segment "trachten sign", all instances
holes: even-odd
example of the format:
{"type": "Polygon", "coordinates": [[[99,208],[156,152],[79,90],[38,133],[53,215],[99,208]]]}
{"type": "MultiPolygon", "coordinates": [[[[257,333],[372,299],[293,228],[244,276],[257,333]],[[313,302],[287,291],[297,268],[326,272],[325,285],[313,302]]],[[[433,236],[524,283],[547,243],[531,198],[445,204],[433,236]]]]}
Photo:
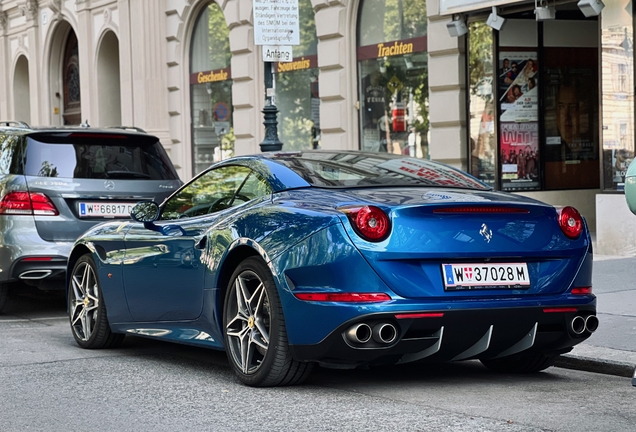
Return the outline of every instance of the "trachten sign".
{"type": "Polygon", "coordinates": [[[253,0],[254,31],[255,45],[300,45],[299,18],[299,13],[298,0],[253,0]]]}

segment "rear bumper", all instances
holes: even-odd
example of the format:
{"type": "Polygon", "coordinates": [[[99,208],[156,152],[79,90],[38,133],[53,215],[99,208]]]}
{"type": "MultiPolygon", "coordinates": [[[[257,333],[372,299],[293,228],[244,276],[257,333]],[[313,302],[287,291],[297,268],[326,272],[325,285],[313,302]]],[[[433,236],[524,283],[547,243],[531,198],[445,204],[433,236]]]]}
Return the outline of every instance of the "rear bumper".
{"type": "Polygon", "coordinates": [[[576,315],[584,317],[596,314],[595,303],[573,307],[577,311],[559,312],[545,312],[556,307],[550,306],[490,309],[453,310],[441,310],[443,317],[397,318],[399,313],[379,313],[360,316],[341,325],[318,344],[308,345],[292,345],[291,350],[295,359],[302,361],[315,361],[326,365],[349,366],[353,367],[365,364],[389,364],[419,361],[450,361],[470,359],[487,359],[518,356],[537,353],[558,354],[570,351],[572,347],[588,338],[592,334],[587,329],[578,335],[572,330],[571,323],[576,315]],[[396,339],[390,343],[381,343],[372,337],[368,343],[353,343],[346,335],[347,330],[359,323],[367,323],[372,329],[379,324],[392,324],[397,331],[396,339]]]}
{"type": "Polygon", "coordinates": [[[52,242],[43,240],[38,234],[33,219],[29,217],[3,216],[0,219],[0,228],[2,239],[0,246],[0,283],[22,280],[32,281],[51,279],[64,276],[67,258],[74,242],[52,242]],[[28,260],[42,257],[52,258],[46,261],[28,260]]]}

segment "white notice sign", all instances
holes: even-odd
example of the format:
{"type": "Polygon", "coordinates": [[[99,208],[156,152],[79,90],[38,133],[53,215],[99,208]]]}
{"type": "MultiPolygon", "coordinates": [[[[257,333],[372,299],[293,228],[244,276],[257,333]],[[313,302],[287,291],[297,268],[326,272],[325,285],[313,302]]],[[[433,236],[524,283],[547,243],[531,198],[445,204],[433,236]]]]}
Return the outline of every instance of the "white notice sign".
{"type": "Polygon", "coordinates": [[[253,0],[254,29],[255,45],[299,45],[299,15],[298,0],[253,0]]]}
{"type": "Polygon", "coordinates": [[[282,46],[262,45],[263,62],[291,62],[293,59],[292,46],[282,46]]]}

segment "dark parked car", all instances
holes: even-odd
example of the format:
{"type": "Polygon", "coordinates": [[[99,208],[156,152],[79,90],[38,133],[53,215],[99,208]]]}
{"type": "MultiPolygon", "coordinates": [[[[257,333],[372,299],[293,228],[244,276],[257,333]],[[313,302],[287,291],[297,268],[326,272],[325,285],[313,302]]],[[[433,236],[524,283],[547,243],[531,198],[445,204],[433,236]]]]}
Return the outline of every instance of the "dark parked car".
{"type": "Polygon", "coordinates": [[[302,383],[314,364],[345,368],[377,364],[477,359],[497,371],[536,372],[551,366],[556,358],[590,336],[597,329],[596,299],[592,292],[592,247],[585,221],[573,207],[557,208],[522,196],[498,192],[462,171],[431,161],[379,153],[308,151],[233,158],[216,164],[187,184],[161,204],[143,202],[133,209],[133,221],[108,222],[92,228],[76,242],[69,260],[68,298],[72,333],[81,348],[116,347],[127,333],[227,351],[230,364],[241,381],[254,387],[302,383]]]}
{"type": "Polygon", "coordinates": [[[96,224],[111,219],[129,219],[130,211],[137,202],[145,200],[160,202],[176,190],[182,183],[157,137],[144,133],[125,129],[57,128],[32,128],[22,122],[0,122],[0,259],[0,311],[6,298],[9,285],[19,282],[30,284],[42,289],[63,288],[67,259],[74,241],[84,232],[96,224]]]}

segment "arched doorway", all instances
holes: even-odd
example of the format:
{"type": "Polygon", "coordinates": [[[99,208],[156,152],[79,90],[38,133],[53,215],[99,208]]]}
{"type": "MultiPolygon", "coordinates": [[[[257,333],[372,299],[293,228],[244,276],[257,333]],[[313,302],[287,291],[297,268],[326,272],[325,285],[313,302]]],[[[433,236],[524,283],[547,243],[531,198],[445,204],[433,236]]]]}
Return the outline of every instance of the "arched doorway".
{"type": "Polygon", "coordinates": [[[24,55],[19,57],[15,67],[13,82],[13,89],[14,119],[20,121],[30,123],[30,100],[29,77],[29,68],[28,61],[24,55]]]}
{"type": "Polygon", "coordinates": [[[66,125],[76,125],[81,123],[81,108],[80,85],[78,42],[74,31],[70,30],[66,40],[64,51],[62,75],[63,79],[63,123],[66,125]]]}
{"type": "Polygon", "coordinates": [[[103,37],[98,56],[97,65],[98,98],[99,116],[99,126],[110,126],[121,125],[121,105],[120,80],[119,43],[117,37],[112,31],[108,31],[103,37]]]}

